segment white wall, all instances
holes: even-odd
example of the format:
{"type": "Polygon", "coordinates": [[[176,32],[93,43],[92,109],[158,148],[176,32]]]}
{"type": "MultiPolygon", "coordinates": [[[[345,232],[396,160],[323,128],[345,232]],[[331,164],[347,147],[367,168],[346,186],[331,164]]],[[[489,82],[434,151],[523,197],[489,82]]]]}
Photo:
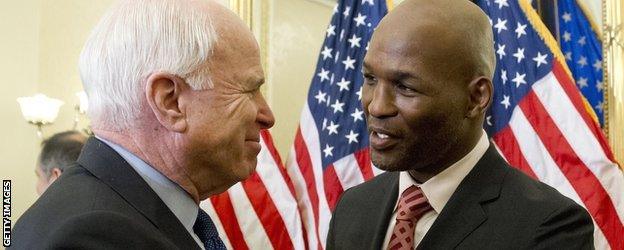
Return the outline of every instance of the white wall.
{"type": "Polygon", "coordinates": [[[316,63],[325,34],[326,27],[329,23],[332,14],[333,6],[307,0],[275,0],[272,4],[273,8],[270,22],[269,53],[269,73],[271,103],[270,104],[276,118],[276,124],[271,131],[277,148],[284,162],[292,145],[303,105],[307,97],[307,92],[314,74],[316,63]]]}
{"type": "Polygon", "coordinates": [[[72,129],[75,107],[79,101],[75,93],[82,90],[82,87],[78,71],[78,58],[84,44],[91,30],[99,20],[101,16],[116,0],[109,0],[87,1],[83,0],[42,0],[41,11],[39,66],[39,91],[49,96],[63,100],[66,104],[60,108],[58,120],[47,129],[56,132],[72,129]]]}
{"type": "Polygon", "coordinates": [[[36,136],[34,128],[26,123],[22,117],[16,98],[22,96],[30,95],[37,91],[39,80],[38,68],[39,64],[39,52],[40,0],[22,0],[20,1],[3,1],[0,11],[0,85],[2,89],[0,93],[0,115],[2,119],[0,125],[0,158],[3,164],[0,164],[1,178],[12,180],[12,217],[13,223],[36,198],[34,185],[35,181],[34,168],[39,146],[39,141],[36,136]]]}

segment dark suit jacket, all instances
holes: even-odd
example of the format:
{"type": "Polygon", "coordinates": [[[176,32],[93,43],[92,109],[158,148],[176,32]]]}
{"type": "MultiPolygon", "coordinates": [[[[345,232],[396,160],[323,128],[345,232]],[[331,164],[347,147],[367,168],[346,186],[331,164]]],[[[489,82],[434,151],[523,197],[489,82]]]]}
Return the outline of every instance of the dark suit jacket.
{"type": "MultiPolygon", "coordinates": [[[[547,185],[532,179],[509,166],[491,145],[485,154],[460,184],[431,227],[418,246],[419,249],[593,249],[593,226],[591,218],[585,209],[547,185]]],[[[327,242],[327,249],[381,249],[398,194],[399,172],[388,172],[348,190],[343,193],[334,211],[330,226],[327,242]]]]}
{"type": "Polygon", "coordinates": [[[55,249],[59,248],[86,249],[199,249],[197,244],[181,223],[156,194],[132,167],[114,150],[96,138],[89,138],[75,166],[68,169],[46,191],[18,220],[13,230],[12,249],[55,249]]]}

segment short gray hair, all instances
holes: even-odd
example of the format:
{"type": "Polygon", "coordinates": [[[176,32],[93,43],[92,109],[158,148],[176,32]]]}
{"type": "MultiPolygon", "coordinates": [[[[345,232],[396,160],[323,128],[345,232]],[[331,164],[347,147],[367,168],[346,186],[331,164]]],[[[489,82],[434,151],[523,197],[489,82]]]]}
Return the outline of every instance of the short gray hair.
{"type": "Polygon", "coordinates": [[[54,135],[42,142],[42,149],[38,159],[38,165],[47,178],[50,176],[52,168],[57,168],[63,171],[68,167],[75,163],[78,158],[87,138],[79,132],[75,131],[66,131],[54,135]]]}
{"type": "Polygon", "coordinates": [[[193,89],[201,89],[212,88],[212,84],[208,76],[207,62],[212,52],[212,48],[218,37],[207,12],[198,7],[200,1],[186,0],[123,0],[108,11],[93,30],[82,51],[79,62],[80,73],[84,88],[89,98],[89,107],[88,114],[94,124],[104,124],[111,129],[123,129],[131,126],[133,120],[138,119],[144,92],[145,80],[154,72],[165,72],[184,78],[193,89]]]}

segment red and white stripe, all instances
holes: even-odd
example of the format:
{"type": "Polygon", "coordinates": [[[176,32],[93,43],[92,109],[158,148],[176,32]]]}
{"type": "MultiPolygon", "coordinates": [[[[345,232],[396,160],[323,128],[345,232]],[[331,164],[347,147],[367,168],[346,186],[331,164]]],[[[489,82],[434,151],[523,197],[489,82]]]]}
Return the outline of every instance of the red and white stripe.
{"type": "Polygon", "coordinates": [[[307,102],[303,109],[299,128],[296,134],[294,143],[287,161],[287,170],[294,184],[296,196],[299,203],[299,208],[307,234],[308,246],[312,249],[324,249],[332,211],[336,204],[340,195],[344,190],[368,180],[382,172],[371,165],[369,150],[362,150],[347,156],[335,162],[323,172],[321,161],[322,157],[319,142],[319,134],[307,102]]]}
{"type": "Polygon", "coordinates": [[[215,224],[220,235],[228,249],[307,249],[306,236],[303,229],[301,217],[294,194],[294,188],[290,179],[273,144],[269,131],[261,131],[261,138],[262,149],[258,156],[258,161],[255,173],[251,175],[248,179],[233,186],[225,192],[199,204],[211,217],[215,224]]]}
{"type": "Polygon", "coordinates": [[[591,118],[583,103],[582,97],[559,61],[553,61],[553,71],[533,85],[532,89],[513,111],[509,126],[495,135],[494,141],[507,160],[529,175],[555,188],[587,209],[593,218],[595,227],[594,235],[596,249],[624,249],[624,177],[621,170],[615,162],[597,123],[591,118]]]}

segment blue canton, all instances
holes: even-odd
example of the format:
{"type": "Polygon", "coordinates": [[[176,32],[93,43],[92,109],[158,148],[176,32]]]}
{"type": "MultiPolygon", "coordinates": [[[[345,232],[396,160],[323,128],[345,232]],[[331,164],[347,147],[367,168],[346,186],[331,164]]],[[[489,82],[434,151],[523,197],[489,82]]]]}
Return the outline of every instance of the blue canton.
{"type": "Polygon", "coordinates": [[[519,103],[531,89],[532,85],[552,71],[553,54],[531,24],[516,0],[481,0],[476,2],[489,17],[494,32],[494,47],[496,54],[496,67],[493,80],[494,88],[494,98],[491,106],[486,115],[485,129],[491,137],[508,125],[513,111],[519,103]]]}
{"type": "Polygon", "coordinates": [[[602,59],[602,45],[597,35],[593,30],[588,19],[584,14],[575,0],[558,0],[558,6],[559,42],[566,59],[567,65],[569,66],[578,88],[592,106],[602,127],[604,124],[604,116],[603,109],[604,103],[602,59]]]}
{"type": "Polygon", "coordinates": [[[323,169],[336,161],[361,149],[368,147],[368,134],[361,102],[363,78],[361,71],[362,61],[366,52],[371,34],[381,19],[387,12],[386,0],[344,0],[335,6],[333,16],[326,33],[326,37],[322,46],[315,73],[309,92],[307,101],[315,123],[319,131],[319,139],[321,148],[323,169]]]}

